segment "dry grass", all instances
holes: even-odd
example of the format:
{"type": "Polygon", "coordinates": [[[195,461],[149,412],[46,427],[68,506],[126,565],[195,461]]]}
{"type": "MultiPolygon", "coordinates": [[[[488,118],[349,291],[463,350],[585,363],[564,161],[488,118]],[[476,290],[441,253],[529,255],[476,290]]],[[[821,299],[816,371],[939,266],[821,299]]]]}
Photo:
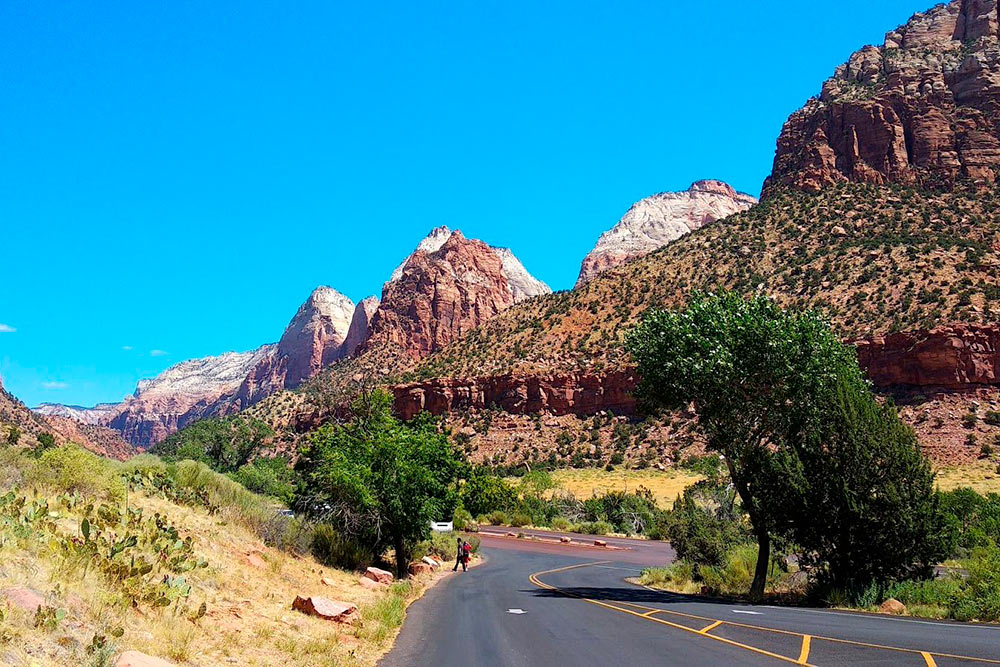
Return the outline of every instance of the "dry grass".
{"type": "MultiPolygon", "coordinates": [[[[128,500],[149,516],[158,511],[193,539],[196,553],[208,561],[208,567],[184,574],[193,588],[188,608],[179,614],[173,606],[160,610],[142,606],[135,610],[117,600],[97,572],[68,572],[58,566],[61,558],[47,545],[0,539],[0,590],[25,585],[47,596],[50,605],[68,610],[66,617],[54,629],[34,628],[34,614],[0,602],[0,656],[14,664],[36,665],[103,664],[85,650],[94,635],[105,634],[114,645],[110,657],[129,648],[185,665],[310,665],[373,664],[391,645],[404,616],[406,605],[421,593],[427,582],[403,583],[386,591],[371,591],[358,585],[358,574],[323,567],[310,557],[300,558],[264,545],[252,530],[201,509],[175,504],[162,498],[135,493],[128,500]],[[359,619],[352,625],[340,625],[304,615],[290,608],[296,595],[318,595],[356,603],[359,619]],[[208,613],[202,618],[191,621],[192,612],[204,600],[208,613]],[[111,638],[113,627],[125,630],[121,638],[111,638]]],[[[21,489],[21,493],[47,495],[49,489],[21,489]]]]}
{"type": "Polygon", "coordinates": [[[571,492],[578,498],[587,498],[594,494],[600,494],[610,491],[619,491],[634,492],[641,486],[649,489],[660,507],[669,508],[677,497],[683,493],[684,489],[703,478],[699,475],[682,470],[673,470],[661,471],[652,469],[638,470],[616,469],[610,472],[602,469],[575,469],[570,468],[558,470],[552,473],[553,480],[558,486],[571,492]]]}
{"type": "Polygon", "coordinates": [[[997,464],[989,461],[980,461],[972,464],[944,467],[937,470],[937,484],[939,489],[946,491],[962,487],[969,487],[981,494],[992,493],[1000,493],[1000,476],[997,472],[997,464]]]}

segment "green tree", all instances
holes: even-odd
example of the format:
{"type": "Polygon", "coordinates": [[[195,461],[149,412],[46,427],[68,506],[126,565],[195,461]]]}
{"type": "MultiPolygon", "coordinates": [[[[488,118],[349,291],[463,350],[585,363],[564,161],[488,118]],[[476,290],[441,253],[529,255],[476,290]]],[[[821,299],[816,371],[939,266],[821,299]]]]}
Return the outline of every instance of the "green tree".
{"type": "Polygon", "coordinates": [[[848,589],[930,575],[933,564],[946,557],[952,540],[940,510],[929,463],[922,453],[913,430],[901,421],[891,403],[878,403],[856,364],[845,366],[825,399],[820,418],[808,429],[800,430],[781,451],[776,452],[770,479],[762,482],[762,495],[770,496],[771,512],[777,519],[777,531],[788,536],[804,550],[803,561],[817,566],[816,573],[829,584],[848,589]]]}
{"type": "Polygon", "coordinates": [[[198,421],[171,435],[162,442],[153,447],[152,452],[167,460],[177,460],[190,459],[203,462],[215,470],[224,473],[234,472],[249,463],[260,454],[274,431],[262,420],[240,417],[232,417],[227,419],[208,419],[198,421]]]}
{"type": "Polygon", "coordinates": [[[15,425],[12,425],[8,433],[7,440],[8,444],[15,447],[18,443],[22,434],[22,430],[15,425]]]}
{"type": "Polygon", "coordinates": [[[34,456],[39,457],[46,451],[55,447],[56,443],[55,438],[51,433],[44,432],[37,435],[36,438],[38,442],[37,446],[33,449],[34,456]]]}
{"type": "Polygon", "coordinates": [[[747,513],[758,544],[758,556],[750,594],[753,599],[762,598],[770,557],[771,534],[776,520],[760,497],[758,484],[770,468],[773,450],[783,447],[792,433],[810,426],[824,388],[844,365],[857,362],[822,321],[812,313],[790,313],[762,295],[746,299],[734,293],[696,295],[687,309],[680,311],[650,309],[628,336],[625,344],[637,363],[640,380],[635,394],[648,410],[681,408],[693,402],[697,413],[697,423],[711,449],[723,454],[734,486],[747,513]]]}
{"type": "Polygon", "coordinates": [[[507,512],[516,508],[518,504],[518,492],[512,485],[484,468],[476,468],[470,473],[461,490],[461,498],[463,506],[475,517],[495,511],[507,512]]]}
{"type": "Polygon", "coordinates": [[[353,404],[353,419],[345,424],[328,424],[315,431],[301,452],[296,468],[300,473],[300,484],[294,506],[309,514],[329,522],[344,535],[361,542],[378,554],[390,547],[395,548],[397,576],[405,577],[412,546],[429,535],[430,522],[452,517],[456,504],[454,487],[461,464],[446,435],[440,433],[427,415],[421,415],[407,423],[402,423],[391,416],[391,396],[382,390],[365,395],[353,404]]]}

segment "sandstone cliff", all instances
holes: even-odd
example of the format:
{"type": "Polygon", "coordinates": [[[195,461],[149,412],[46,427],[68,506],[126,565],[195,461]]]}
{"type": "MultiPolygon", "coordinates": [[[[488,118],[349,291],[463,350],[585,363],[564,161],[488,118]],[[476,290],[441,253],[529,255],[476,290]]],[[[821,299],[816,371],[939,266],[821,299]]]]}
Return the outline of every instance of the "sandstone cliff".
{"type": "Polygon", "coordinates": [[[950,186],[962,179],[993,184],[1000,168],[1000,44],[995,0],[953,0],[911,18],[906,24],[887,34],[881,47],[868,46],[856,52],[824,83],[821,94],[788,119],[778,139],[772,174],[765,184],[764,197],[780,184],[813,191],[842,180],[880,184],[891,182],[927,186],[950,186]]]}
{"type": "Polygon", "coordinates": [[[129,442],[141,448],[147,448],[159,442],[178,429],[202,416],[206,410],[221,398],[237,388],[251,369],[274,353],[275,346],[268,345],[246,353],[231,353],[182,362],[168,369],[153,379],[140,381],[133,396],[125,400],[113,414],[101,420],[101,424],[118,431],[129,442]]]}
{"type": "Polygon", "coordinates": [[[366,351],[374,346],[394,346],[412,358],[418,359],[442,348],[513,304],[515,300],[503,268],[503,261],[490,247],[481,241],[468,239],[455,230],[437,250],[427,251],[419,249],[407,259],[399,276],[386,285],[381,303],[371,321],[371,337],[364,347],[366,351]]]}
{"type": "MultiPolygon", "coordinates": [[[[501,271],[507,282],[507,287],[516,303],[529,298],[543,294],[551,293],[551,289],[547,285],[530,274],[510,249],[488,246],[490,250],[501,259],[501,271]]],[[[438,251],[451,237],[454,232],[446,226],[439,226],[431,231],[425,238],[420,241],[417,247],[392,273],[390,279],[383,287],[383,292],[394,282],[401,278],[408,263],[419,253],[429,254],[438,251]]]]}
{"type": "Polygon", "coordinates": [[[740,193],[721,181],[705,180],[696,182],[686,191],[661,193],[641,200],[633,205],[612,229],[602,234],[595,246],[582,262],[577,286],[590,280],[601,272],[636,257],[644,255],[702,226],[746,209],[757,202],[752,196],[740,193]]]}
{"type": "Polygon", "coordinates": [[[343,346],[343,357],[353,356],[357,350],[368,338],[372,318],[380,303],[379,299],[374,296],[370,296],[357,303],[343,346]]]}

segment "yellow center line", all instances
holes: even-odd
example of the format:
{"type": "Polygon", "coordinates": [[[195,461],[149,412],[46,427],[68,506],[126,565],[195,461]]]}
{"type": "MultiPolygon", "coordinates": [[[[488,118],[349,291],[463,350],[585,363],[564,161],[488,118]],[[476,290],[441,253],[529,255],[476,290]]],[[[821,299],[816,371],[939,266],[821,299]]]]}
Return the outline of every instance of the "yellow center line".
{"type": "Polygon", "coordinates": [[[798,660],[799,664],[806,664],[807,662],[810,650],[811,636],[809,635],[803,635],[800,653],[798,660]]]}
{"type": "MultiPolygon", "coordinates": [[[[717,619],[665,609],[651,607],[629,602],[622,603],[646,611],[644,613],[590,599],[558,588],[540,581],[538,576],[611,562],[609,560],[575,565],[535,573],[529,576],[529,581],[541,588],[559,591],[565,595],[608,608],[730,644],[785,661],[805,665],[812,639],[863,647],[922,655],[928,667],[936,667],[933,656],[991,664],[1000,665],[1000,660],[994,659],[925,651],[815,635],[730,621],[717,621],[732,626],[773,633],[803,637],[802,651],[798,660],[796,660],[710,634],[703,634],[715,626],[717,619]],[[708,621],[714,624],[702,631],[651,616],[655,613],[667,614],[692,619],[708,621]]],[[[648,586],[642,586],[650,591],[663,592],[648,586]]]]}
{"type": "Polygon", "coordinates": [[[722,621],[718,620],[713,623],[703,628],[699,631],[701,634],[705,634],[722,624],[722,621]]]}

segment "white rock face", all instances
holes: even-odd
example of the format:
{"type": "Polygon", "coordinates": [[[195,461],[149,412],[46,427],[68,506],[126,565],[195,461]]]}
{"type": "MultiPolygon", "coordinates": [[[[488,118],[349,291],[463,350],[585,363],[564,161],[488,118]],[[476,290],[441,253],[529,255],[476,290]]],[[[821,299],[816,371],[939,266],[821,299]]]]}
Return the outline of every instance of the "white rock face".
{"type": "Polygon", "coordinates": [[[121,404],[115,403],[109,403],[99,404],[89,408],[83,406],[67,405],[52,403],[43,403],[32,409],[36,413],[44,415],[70,418],[85,424],[98,425],[102,420],[115,412],[121,404]]]}
{"type": "MultiPolygon", "coordinates": [[[[543,294],[551,293],[551,289],[543,282],[532,276],[510,249],[490,246],[492,250],[502,262],[502,272],[508,283],[508,287],[515,301],[519,302],[529,298],[543,294]]],[[[453,233],[447,226],[441,226],[432,230],[429,235],[422,240],[414,251],[434,252],[440,249],[453,233]]],[[[411,253],[393,272],[389,281],[385,284],[384,288],[397,280],[402,276],[403,270],[412,255],[411,253]]]]}
{"type": "Polygon", "coordinates": [[[379,299],[375,296],[369,296],[358,303],[355,309],[347,336],[342,346],[342,356],[346,358],[352,356],[357,347],[368,339],[371,320],[380,303],[379,299]]]}
{"type": "Polygon", "coordinates": [[[653,195],[634,204],[620,221],[610,230],[602,234],[594,248],[583,261],[577,285],[583,284],[604,270],[650,252],[704,225],[745,210],[758,202],[754,197],[737,191],[721,181],[703,180],[695,183],[686,191],[653,195]]]}
{"type": "Polygon", "coordinates": [[[278,343],[277,356],[286,360],[287,373],[285,379],[285,388],[291,388],[312,377],[320,370],[343,356],[343,344],[348,334],[355,308],[354,302],[331,287],[322,286],[315,289],[290,322],[278,343]]]}
{"type": "Polygon", "coordinates": [[[201,397],[207,395],[220,395],[237,388],[250,370],[274,349],[274,345],[266,345],[251,351],[241,353],[233,352],[182,362],[169,368],[154,378],[139,381],[133,397],[147,399],[157,397],[201,397]]]}

